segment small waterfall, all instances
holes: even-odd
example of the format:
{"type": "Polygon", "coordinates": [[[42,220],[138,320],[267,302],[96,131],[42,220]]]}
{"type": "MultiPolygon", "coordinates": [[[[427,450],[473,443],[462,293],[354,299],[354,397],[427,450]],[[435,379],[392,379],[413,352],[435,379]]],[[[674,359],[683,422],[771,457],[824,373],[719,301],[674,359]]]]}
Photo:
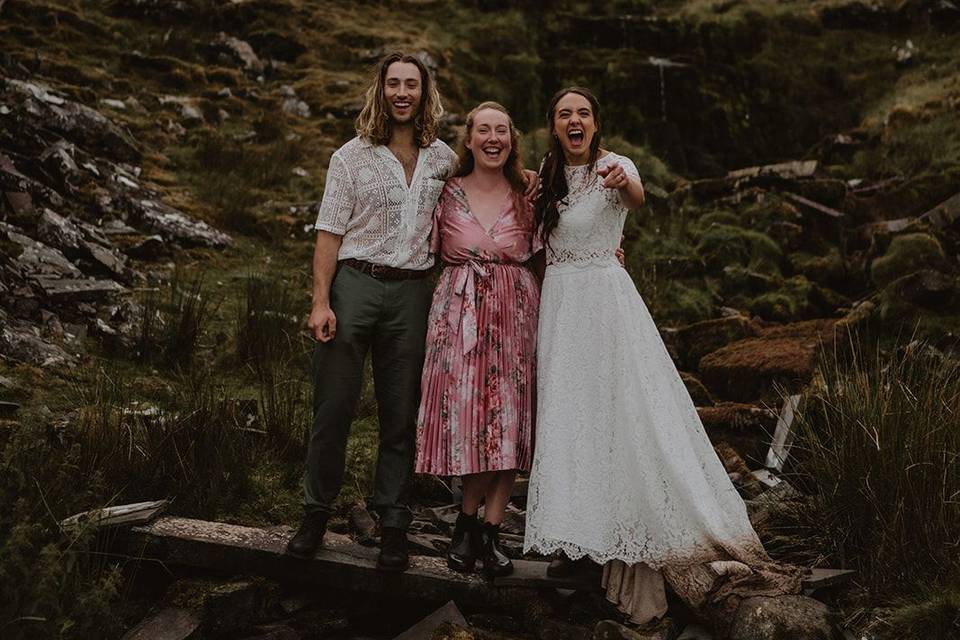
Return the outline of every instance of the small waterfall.
{"type": "Polygon", "coordinates": [[[667,121],[667,100],[665,78],[665,67],[683,67],[687,64],[675,62],[671,60],[654,56],[648,56],[648,62],[658,68],[659,78],[659,87],[661,107],[661,117],[662,121],[667,121]]]}

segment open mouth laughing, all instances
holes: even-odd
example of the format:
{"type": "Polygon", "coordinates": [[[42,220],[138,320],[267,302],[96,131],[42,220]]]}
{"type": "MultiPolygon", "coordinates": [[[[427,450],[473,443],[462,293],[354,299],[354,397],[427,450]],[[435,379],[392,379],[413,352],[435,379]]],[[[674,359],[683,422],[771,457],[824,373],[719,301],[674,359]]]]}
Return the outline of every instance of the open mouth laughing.
{"type": "Polygon", "coordinates": [[[498,145],[492,144],[482,146],[482,150],[485,156],[492,161],[498,160],[503,152],[503,149],[498,145]]]}
{"type": "Polygon", "coordinates": [[[567,130],[567,136],[572,147],[579,148],[584,144],[585,138],[585,134],[583,128],[578,125],[571,127],[567,130]]]}

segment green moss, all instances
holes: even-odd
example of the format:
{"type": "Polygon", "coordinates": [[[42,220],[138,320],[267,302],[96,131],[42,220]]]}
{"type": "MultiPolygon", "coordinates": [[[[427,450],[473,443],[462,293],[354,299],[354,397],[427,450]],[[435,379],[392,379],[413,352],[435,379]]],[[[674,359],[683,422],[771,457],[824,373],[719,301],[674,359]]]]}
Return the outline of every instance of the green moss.
{"type": "Polygon", "coordinates": [[[708,229],[711,225],[716,224],[739,227],[742,226],[741,218],[734,212],[727,210],[717,210],[706,213],[699,218],[697,222],[697,226],[702,229],[708,229]]]}
{"type": "Polygon", "coordinates": [[[847,278],[847,265],[837,249],[833,248],[825,255],[814,255],[802,252],[791,254],[788,259],[793,269],[816,283],[836,287],[842,287],[847,278]]]}
{"type": "Polygon", "coordinates": [[[714,223],[708,226],[701,234],[696,249],[698,254],[704,261],[709,271],[717,272],[729,264],[740,264],[756,271],[767,273],[778,273],[782,255],[780,247],[768,236],[760,232],[725,224],[714,223]]]}
{"type": "Polygon", "coordinates": [[[750,312],[768,320],[787,322],[793,321],[800,317],[808,317],[812,315],[811,296],[814,291],[814,285],[802,276],[797,276],[784,281],[780,287],[775,290],[767,292],[746,300],[746,305],[750,312]]]}
{"type": "Polygon", "coordinates": [[[883,256],[874,260],[871,265],[871,277],[878,286],[885,286],[900,277],[919,270],[928,268],[941,271],[946,265],[946,260],[944,252],[939,242],[934,236],[924,233],[913,233],[894,237],[883,256]]]}

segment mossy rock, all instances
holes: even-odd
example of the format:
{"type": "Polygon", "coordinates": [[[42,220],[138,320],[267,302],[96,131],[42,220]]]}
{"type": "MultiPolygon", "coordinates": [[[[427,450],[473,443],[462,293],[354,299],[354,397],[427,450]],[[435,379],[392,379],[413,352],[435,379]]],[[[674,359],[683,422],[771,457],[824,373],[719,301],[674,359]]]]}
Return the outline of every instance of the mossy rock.
{"type": "Polygon", "coordinates": [[[682,324],[696,322],[713,316],[715,308],[713,296],[702,282],[690,281],[681,281],[671,279],[666,282],[655,300],[647,302],[652,308],[652,313],[659,322],[667,322],[673,324],[682,324]]]}
{"type": "Polygon", "coordinates": [[[811,295],[814,290],[815,285],[802,276],[796,276],[784,281],[778,289],[761,294],[746,301],[746,306],[751,312],[765,319],[785,322],[801,318],[806,318],[812,315],[811,295]]]}
{"type": "Polygon", "coordinates": [[[800,252],[791,254],[788,258],[792,268],[812,281],[816,283],[834,288],[843,289],[848,277],[848,266],[837,249],[832,249],[825,255],[816,255],[800,252]]]}
{"type": "Polygon", "coordinates": [[[893,238],[887,250],[883,256],[874,260],[871,265],[871,277],[875,284],[884,287],[902,276],[924,269],[943,270],[947,264],[945,253],[940,243],[933,235],[925,233],[910,233],[893,238]]]}
{"type": "Polygon", "coordinates": [[[704,261],[709,271],[718,272],[725,266],[732,264],[741,264],[759,272],[770,273],[779,273],[779,266],[782,259],[782,250],[767,234],[726,224],[712,224],[702,231],[696,251],[704,261]]]}
{"type": "Polygon", "coordinates": [[[886,286],[880,296],[880,319],[886,322],[914,323],[923,316],[931,315],[931,310],[935,314],[960,315],[960,279],[954,278],[933,270],[921,270],[906,275],[895,280],[886,286]]]}
{"type": "Polygon", "coordinates": [[[771,291],[782,286],[783,280],[778,276],[757,272],[738,264],[723,267],[722,278],[722,288],[727,294],[771,291]]]}

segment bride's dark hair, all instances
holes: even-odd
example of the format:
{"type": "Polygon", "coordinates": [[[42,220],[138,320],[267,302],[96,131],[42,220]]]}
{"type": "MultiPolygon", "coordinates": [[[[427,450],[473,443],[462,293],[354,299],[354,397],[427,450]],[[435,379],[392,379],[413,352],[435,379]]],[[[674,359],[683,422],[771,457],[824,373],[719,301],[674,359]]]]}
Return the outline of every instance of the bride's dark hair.
{"type": "Polygon", "coordinates": [[[549,246],[549,236],[559,223],[558,204],[565,199],[569,192],[564,169],[565,165],[565,157],[558,138],[553,130],[555,113],[558,102],[565,96],[572,93],[579,95],[589,100],[596,129],[590,144],[589,165],[591,169],[596,162],[600,146],[600,105],[593,93],[585,88],[573,86],[562,89],[551,98],[547,112],[547,127],[550,134],[550,146],[539,171],[541,188],[535,206],[536,222],[541,232],[541,237],[545,246],[549,246]]]}

